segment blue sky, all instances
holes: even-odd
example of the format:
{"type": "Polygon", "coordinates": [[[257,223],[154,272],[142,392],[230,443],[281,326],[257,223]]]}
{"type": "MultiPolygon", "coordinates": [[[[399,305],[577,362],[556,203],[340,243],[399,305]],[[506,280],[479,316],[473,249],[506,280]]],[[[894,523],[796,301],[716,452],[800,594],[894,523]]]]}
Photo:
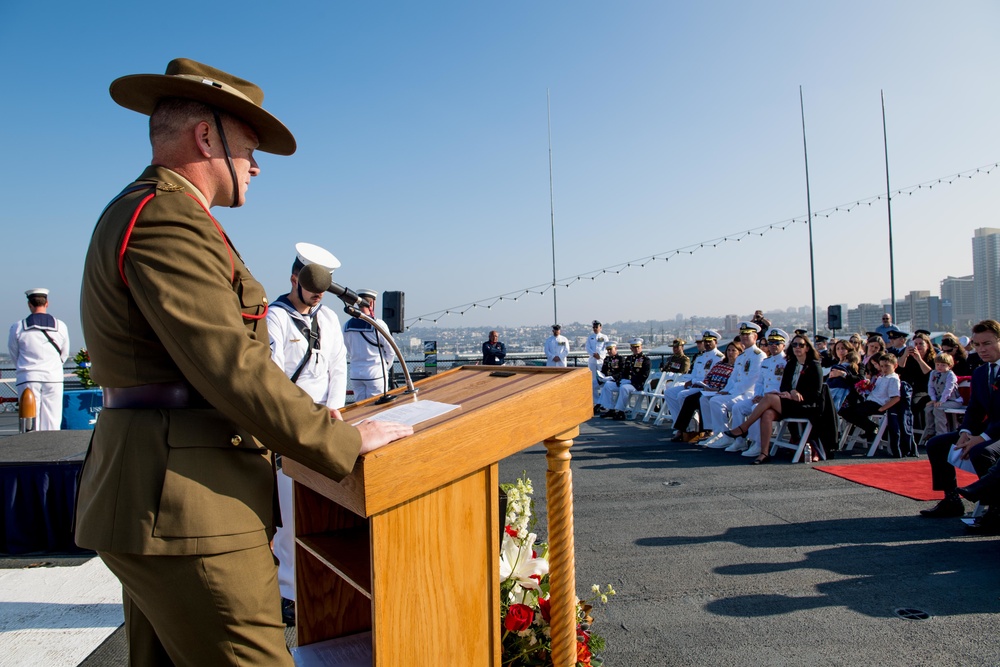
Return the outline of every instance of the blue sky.
{"type": "MultiPolygon", "coordinates": [[[[262,174],[251,185],[247,207],[214,211],[257,276],[274,296],[285,291],[295,241],[327,246],[344,264],[334,278],[350,287],[406,291],[406,319],[550,281],[551,265],[546,89],[551,95],[557,273],[562,278],[806,214],[799,89],[804,91],[814,212],[885,192],[880,91],[885,92],[892,188],[912,185],[1000,161],[996,37],[1000,24],[1000,5],[994,2],[525,2],[180,2],[137,10],[135,3],[107,2],[68,12],[49,4],[9,0],[0,5],[0,55],[7,64],[2,130],[6,159],[2,161],[5,290],[0,291],[0,313],[10,322],[26,313],[22,290],[39,285],[52,289],[52,309],[80,340],[77,307],[83,257],[95,219],[105,203],[147,165],[146,118],[114,105],[106,90],[118,75],[161,71],[173,56],[198,59],[259,83],[266,92],[265,106],[293,129],[301,148],[291,157],[260,155],[262,174]]],[[[559,289],[559,320],[661,319],[803,305],[810,302],[807,225],[803,225],[559,289]]],[[[893,204],[897,296],[918,288],[937,292],[941,277],[972,273],[971,236],[976,227],[999,226],[1000,170],[897,198],[893,204]]],[[[889,295],[886,207],[881,203],[814,221],[818,305],[881,300],[889,295]]],[[[549,294],[442,319],[440,325],[544,324],[553,318],[549,294]]]]}

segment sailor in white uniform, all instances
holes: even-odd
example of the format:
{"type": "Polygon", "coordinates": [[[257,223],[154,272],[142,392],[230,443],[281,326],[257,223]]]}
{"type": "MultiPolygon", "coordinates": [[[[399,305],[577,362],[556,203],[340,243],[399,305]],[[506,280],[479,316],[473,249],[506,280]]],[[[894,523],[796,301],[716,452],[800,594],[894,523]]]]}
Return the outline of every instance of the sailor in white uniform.
{"type": "Polygon", "coordinates": [[[13,324],[10,328],[8,342],[9,353],[16,370],[16,391],[19,398],[26,388],[31,389],[35,397],[38,412],[34,430],[60,430],[62,420],[64,374],[63,365],[69,357],[70,343],[66,324],[47,313],[49,290],[44,288],[27,289],[26,294],[31,315],[13,324]]]}
{"type": "Polygon", "coordinates": [[[593,332],[588,336],[586,344],[586,351],[588,355],[588,365],[592,375],[592,394],[593,402],[595,406],[599,403],[600,389],[600,385],[598,378],[606,353],[606,348],[609,340],[608,336],[602,333],[602,323],[595,319],[592,324],[593,332]]]}
{"type": "MultiPolygon", "coordinates": [[[[390,388],[392,368],[395,355],[392,346],[383,334],[370,324],[359,318],[350,318],[344,327],[344,339],[349,359],[349,376],[356,401],[383,394],[390,388]]],[[[389,331],[384,321],[375,317],[375,307],[377,292],[363,288],[357,292],[362,299],[358,307],[361,312],[373,319],[386,331],[389,331]]]]}
{"type": "Polygon", "coordinates": [[[546,366],[551,367],[566,367],[570,346],[568,339],[561,335],[561,327],[558,323],[552,326],[553,334],[544,342],[544,352],[547,359],[546,366]]]}
{"type": "MultiPolygon", "coordinates": [[[[735,405],[733,411],[732,424],[737,425],[743,423],[765,394],[779,391],[783,374],[787,361],[784,351],[789,335],[783,329],[771,328],[766,337],[769,356],[762,362],[759,376],[754,391],[754,397],[749,401],[744,401],[735,405]]],[[[758,420],[750,428],[747,436],[738,438],[724,451],[743,452],[744,456],[756,456],[760,454],[760,426],[758,420]]]]}
{"type": "Polygon", "coordinates": [[[713,437],[703,444],[707,447],[724,449],[732,444],[733,440],[723,435],[723,431],[729,428],[729,421],[734,405],[742,401],[748,401],[753,397],[755,385],[760,373],[760,367],[766,355],[755,343],[760,332],[760,326],[753,322],[745,321],[740,323],[740,340],[745,350],[736,358],[733,371],[724,388],[713,396],[706,392],[701,396],[701,408],[705,429],[714,432],[713,437]]]}
{"type": "MultiPolygon", "coordinates": [[[[298,283],[298,273],[306,264],[317,264],[332,272],[341,265],[336,257],[321,247],[306,243],[298,243],[290,277],[291,291],[270,302],[266,316],[272,359],[292,381],[305,391],[317,403],[335,409],[344,408],[347,382],[346,350],[337,311],[322,305],[323,294],[306,291],[298,283]]],[[[282,599],[282,615],[287,625],[294,625],[295,578],[294,574],[293,481],[279,468],[277,472],[277,484],[282,525],[277,528],[273,542],[273,551],[279,563],[278,581],[282,599]]]]}
{"type": "Polygon", "coordinates": [[[692,393],[702,391],[703,387],[699,386],[704,380],[708,372],[715,363],[724,359],[726,355],[716,347],[721,334],[716,331],[710,329],[703,331],[702,338],[704,351],[696,357],[692,366],[691,373],[678,377],[664,392],[664,400],[672,418],[677,415],[685,398],[692,393]]]}

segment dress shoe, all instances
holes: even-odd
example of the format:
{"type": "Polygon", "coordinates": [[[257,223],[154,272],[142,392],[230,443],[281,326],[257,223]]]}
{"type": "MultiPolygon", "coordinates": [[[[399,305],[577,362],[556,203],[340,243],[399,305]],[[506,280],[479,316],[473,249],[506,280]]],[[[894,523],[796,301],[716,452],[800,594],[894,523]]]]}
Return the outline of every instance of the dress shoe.
{"type": "Polygon", "coordinates": [[[600,414],[603,412],[603,408],[599,405],[595,405],[593,410],[593,414],[596,416],[600,414]]]}
{"type": "Polygon", "coordinates": [[[670,442],[675,443],[682,443],[686,442],[685,438],[683,433],[677,432],[670,440],[670,442]]]}
{"type": "Polygon", "coordinates": [[[963,517],[966,511],[964,504],[959,497],[947,496],[932,508],[919,511],[920,515],[929,518],[946,518],[963,517]]]}
{"type": "Polygon", "coordinates": [[[761,454],[761,446],[757,443],[753,443],[747,450],[742,453],[742,456],[747,457],[756,457],[761,454]]]}
{"type": "Polygon", "coordinates": [[[281,600],[281,610],[282,620],[287,627],[293,627],[296,625],[295,610],[295,601],[283,598],[281,600]]]}
{"type": "Polygon", "coordinates": [[[740,437],[733,441],[733,442],[730,446],[725,449],[726,452],[741,452],[747,449],[748,445],[746,439],[742,437],[740,437]]]}
{"type": "Polygon", "coordinates": [[[961,496],[973,502],[981,502],[990,490],[996,491],[996,481],[993,475],[979,479],[965,487],[959,487],[957,490],[961,496]]]}
{"type": "Polygon", "coordinates": [[[703,431],[701,436],[698,442],[699,445],[703,446],[707,446],[716,439],[722,435],[720,434],[716,434],[712,431],[703,431]]]}
{"type": "Polygon", "coordinates": [[[626,420],[626,415],[624,411],[617,410],[619,411],[615,411],[615,413],[613,417],[612,418],[617,421],[622,421],[626,420]]]}
{"type": "Polygon", "coordinates": [[[990,506],[985,513],[975,519],[973,523],[966,526],[966,532],[971,534],[982,535],[996,535],[1000,534],[1000,509],[994,510],[993,506],[990,506]]]}

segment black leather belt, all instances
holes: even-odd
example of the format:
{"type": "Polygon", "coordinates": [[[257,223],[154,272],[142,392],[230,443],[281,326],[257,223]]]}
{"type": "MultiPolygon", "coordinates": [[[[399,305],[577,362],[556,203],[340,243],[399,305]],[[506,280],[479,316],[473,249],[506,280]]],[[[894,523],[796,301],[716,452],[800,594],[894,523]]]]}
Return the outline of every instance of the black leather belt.
{"type": "Polygon", "coordinates": [[[212,407],[195,389],[185,382],[169,382],[122,388],[103,387],[103,409],[203,409],[212,407]]]}

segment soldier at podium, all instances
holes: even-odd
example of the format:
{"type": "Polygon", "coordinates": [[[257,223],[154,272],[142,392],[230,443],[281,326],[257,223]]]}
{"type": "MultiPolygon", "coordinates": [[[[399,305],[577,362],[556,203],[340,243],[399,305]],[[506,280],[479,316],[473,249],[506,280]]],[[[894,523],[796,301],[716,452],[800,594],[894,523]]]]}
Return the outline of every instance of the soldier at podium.
{"type": "Polygon", "coordinates": [[[294,665],[285,643],[276,568],[269,541],[273,534],[275,490],[273,450],[337,481],[350,473],[358,456],[413,432],[409,426],[367,421],[352,427],[296,386],[271,359],[266,322],[268,299],[210,208],[242,206],[251,179],[260,173],[254,150],[290,156],[297,144],[287,128],[262,107],[263,91],[251,82],[195,61],[180,58],[168,63],[166,73],[125,76],[113,82],[109,93],[119,105],[150,116],[151,166],[114,198],[99,217],[85,261],[81,291],[81,321],[93,364],[93,379],[104,389],[104,406],[81,471],[75,523],[76,544],[96,551],[121,583],[130,665],[294,665]]]}

